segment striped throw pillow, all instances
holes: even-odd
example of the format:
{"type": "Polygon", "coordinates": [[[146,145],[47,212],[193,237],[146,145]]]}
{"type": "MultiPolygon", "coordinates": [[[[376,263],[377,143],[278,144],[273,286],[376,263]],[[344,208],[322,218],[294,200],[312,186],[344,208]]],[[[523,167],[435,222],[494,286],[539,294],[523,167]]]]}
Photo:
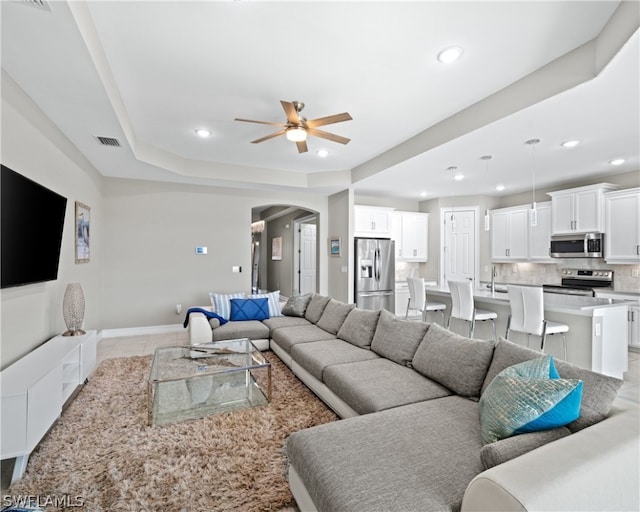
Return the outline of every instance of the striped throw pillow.
{"type": "Polygon", "coordinates": [[[213,311],[224,318],[224,319],[229,320],[231,311],[231,305],[230,303],[231,299],[241,299],[245,298],[245,293],[241,292],[229,294],[225,294],[210,292],[210,298],[213,309],[213,311]]]}

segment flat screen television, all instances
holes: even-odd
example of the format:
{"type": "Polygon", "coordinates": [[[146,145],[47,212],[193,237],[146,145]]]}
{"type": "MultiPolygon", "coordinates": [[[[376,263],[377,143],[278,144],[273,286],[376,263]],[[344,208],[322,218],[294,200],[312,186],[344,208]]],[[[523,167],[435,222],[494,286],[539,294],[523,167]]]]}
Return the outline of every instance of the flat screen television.
{"type": "Polygon", "coordinates": [[[1,289],[57,279],[67,199],[66,198],[1,164],[0,179],[0,257],[1,289]]]}

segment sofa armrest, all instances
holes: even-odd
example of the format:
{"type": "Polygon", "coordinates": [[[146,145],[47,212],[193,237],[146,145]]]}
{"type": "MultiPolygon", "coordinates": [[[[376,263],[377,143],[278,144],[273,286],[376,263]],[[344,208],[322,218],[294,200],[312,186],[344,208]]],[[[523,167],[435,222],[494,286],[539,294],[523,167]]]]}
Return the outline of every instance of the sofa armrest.
{"type": "Polygon", "coordinates": [[[461,512],[554,510],[573,511],[598,510],[637,510],[640,499],[638,484],[640,477],[638,455],[640,448],[639,426],[640,421],[638,405],[629,403],[613,408],[608,418],[597,424],[541,447],[481,473],[474,478],[467,487],[461,508],[461,512]]]}
{"type": "Polygon", "coordinates": [[[199,312],[189,313],[188,333],[189,335],[189,344],[191,345],[203,343],[209,343],[213,341],[212,328],[208,320],[204,314],[199,312]]]}

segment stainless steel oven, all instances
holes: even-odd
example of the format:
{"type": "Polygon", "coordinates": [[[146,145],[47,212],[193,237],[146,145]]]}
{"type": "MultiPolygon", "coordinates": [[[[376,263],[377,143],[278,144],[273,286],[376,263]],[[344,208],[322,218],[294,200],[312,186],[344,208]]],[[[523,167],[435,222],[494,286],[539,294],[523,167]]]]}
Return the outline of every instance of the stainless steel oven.
{"type": "Polygon", "coordinates": [[[589,296],[591,297],[595,296],[595,289],[613,288],[613,271],[609,270],[593,270],[571,269],[564,269],[560,272],[562,276],[560,284],[546,284],[542,286],[545,293],[553,293],[571,295],[589,296]]]}

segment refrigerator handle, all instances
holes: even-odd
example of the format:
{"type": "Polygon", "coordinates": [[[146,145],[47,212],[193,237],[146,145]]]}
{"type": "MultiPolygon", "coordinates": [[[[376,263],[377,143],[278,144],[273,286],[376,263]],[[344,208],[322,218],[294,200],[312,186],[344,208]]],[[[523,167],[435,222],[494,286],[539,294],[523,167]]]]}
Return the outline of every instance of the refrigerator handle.
{"type": "Polygon", "coordinates": [[[379,248],[376,248],[375,253],[374,266],[374,270],[376,282],[380,283],[379,282],[380,276],[379,268],[380,262],[380,252],[379,248]]]}

